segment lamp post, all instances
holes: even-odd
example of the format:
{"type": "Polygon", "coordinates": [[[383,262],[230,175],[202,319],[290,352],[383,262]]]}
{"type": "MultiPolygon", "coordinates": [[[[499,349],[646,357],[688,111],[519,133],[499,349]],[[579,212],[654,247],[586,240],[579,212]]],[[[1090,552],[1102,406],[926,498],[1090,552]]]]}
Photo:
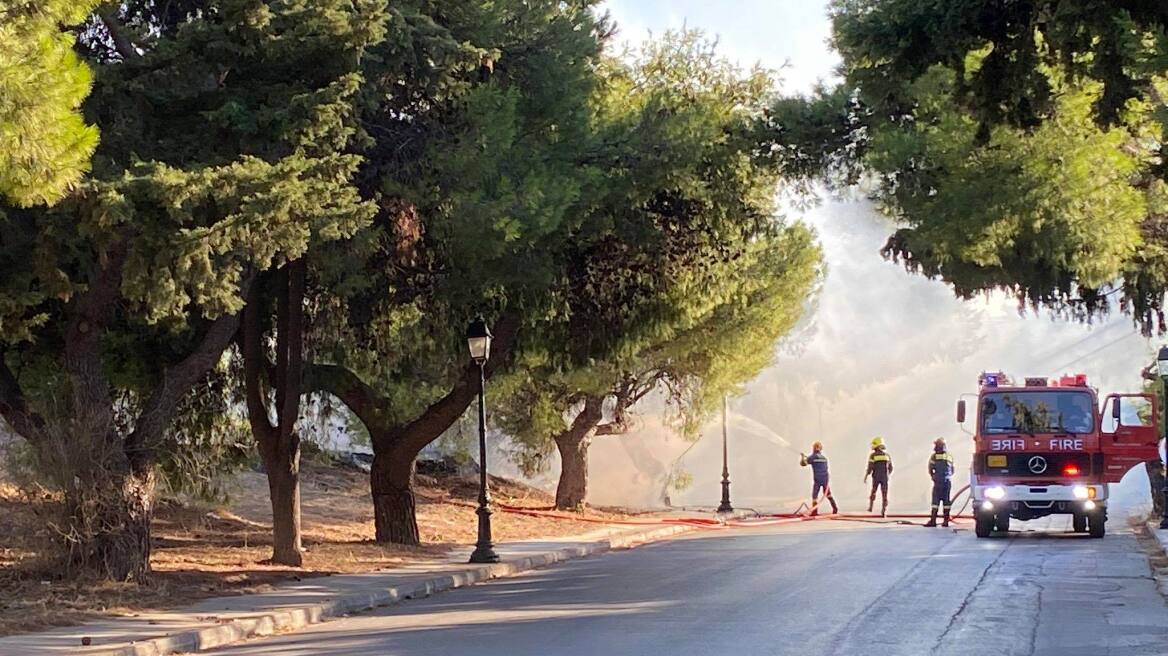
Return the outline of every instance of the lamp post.
{"type": "Polygon", "coordinates": [[[489,357],[492,336],[483,319],[480,317],[469,323],[466,335],[468,347],[472,359],[479,369],[479,452],[480,484],[477,513],[478,519],[478,538],[475,549],[470,557],[470,563],[498,563],[500,559],[494,549],[490,518],[487,470],[486,436],[485,385],[485,365],[489,357]]]}
{"type": "Polygon", "coordinates": [[[730,496],[730,482],[728,468],[727,427],[727,403],[726,396],[723,394],[722,413],[722,450],[723,459],[722,480],[721,485],[722,491],[721,502],[717,510],[720,513],[728,513],[733,511],[730,496]]]}
{"type": "MultiPolygon", "coordinates": [[[[1168,412],[1168,346],[1162,346],[1158,353],[1157,360],[1157,372],[1160,378],[1161,388],[1161,408],[1165,408],[1164,412],[1168,412]]],[[[1165,475],[1162,491],[1164,498],[1160,528],[1168,530],[1168,475],[1165,475]]],[[[1168,429],[1168,427],[1161,426],[1161,436],[1168,436],[1164,431],[1168,429]]],[[[1165,442],[1166,456],[1168,458],[1168,442],[1165,442]]],[[[1168,465],[1165,472],[1168,473],[1168,465]]],[[[1162,424],[1165,422],[1157,422],[1162,424]]]]}

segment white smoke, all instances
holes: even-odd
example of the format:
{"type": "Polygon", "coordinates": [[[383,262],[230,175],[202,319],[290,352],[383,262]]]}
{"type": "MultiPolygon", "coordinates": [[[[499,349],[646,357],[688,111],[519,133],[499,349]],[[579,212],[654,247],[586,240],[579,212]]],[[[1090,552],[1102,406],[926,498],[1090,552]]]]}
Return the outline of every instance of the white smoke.
{"type": "MultiPolygon", "coordinates": [[[[976,377],[980,371],[1001,369],[1019,376],[1084,372],[1101,392],[1139,390],[1141,368],[1154,357],[1152,346],[1136,332],[1128,318],[1117,315],[1089,326],[1018,311],[1016,300],[999,293],[968,301],[957,300],[945,284],[912,274],[880,257],[879,250],[894,227],[865,201],[830,201],[810,211],[805,219],[818,230],[827,261],[828,275],[803,345],[789,353],[780,348],[775,363],[748,386],[747,395],[730,401],[729,433],[732,488],[735,505],[777,507],[810,495],[810,473],[798,466],[798,452],[809,450],[812,441],[822,440],[831,463],[833,491],[846,508],[866,506],[868,489],[863,480],[869,441],[876,435],[884,437],[896,467],[892,485],[892,507],[906,510],[927,506],[928,482],[925,469],[934,438],[946,437],[959,465],[958,488],[966,481],[971,442],[955,423],[955,404],[960,395],[975,392],[976,377]]],[[[648,416],[644,428],[626,437],[597,439],[592,446],[590,503],[649,505],[660,498],[659,490],[674,460],[689,446],[648,416]]],[[[721,418],[715,419],[677,465],[694,476],[692,487],[671,497],[674,504],[709,505],[719,502],[721,473],[721,418]]]]}

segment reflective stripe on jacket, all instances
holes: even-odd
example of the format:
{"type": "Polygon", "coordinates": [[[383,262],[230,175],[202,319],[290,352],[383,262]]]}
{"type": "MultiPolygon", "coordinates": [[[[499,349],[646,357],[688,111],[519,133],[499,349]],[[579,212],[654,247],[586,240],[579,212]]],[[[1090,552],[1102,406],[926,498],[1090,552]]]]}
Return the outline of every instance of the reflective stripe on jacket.
{"type": "Polygon", "coordinates": [[[933,481],[937,483],[948,482],[954,474],[955,470],[953,457],[947,452],[935,452],[931,457],[929,461],[929,473],[933,481]]]}
{"type": "Polygon", "coordinates": [[[881,447],[872,451],[868,459],[867,474],[877,481],[887,481],[893,469],[891,457],[881,447]]]}

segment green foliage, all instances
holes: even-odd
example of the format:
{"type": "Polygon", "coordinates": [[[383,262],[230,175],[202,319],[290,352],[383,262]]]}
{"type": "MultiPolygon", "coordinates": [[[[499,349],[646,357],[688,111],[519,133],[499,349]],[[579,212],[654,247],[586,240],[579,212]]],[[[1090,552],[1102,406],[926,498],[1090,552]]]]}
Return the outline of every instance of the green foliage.
{"type": "Polygon", "coordinates": [[[585,201],[582,226],[566,248],[568,263],[562,294],[568,314],[569,354],[576,364],[611,355],[629,357],[651,344],[667,340],[673,331],[702,314],[722,299],[723,292],[716,282],[747,240],[765,230],[775,213],[776,172],[755,159],[757,145],[753,128],[771,97],[774,80],[763,70],[744,72],[715,53],[713,45],[696,32],[682,32],[646,44],[632,63],[606,62],[607,76],[597,102],[603,159],[608,163],[602,183],[585,201]]]}
{"type": "Polygon", "coordinates": [[[805,313],[823,275],[822,254],[811,232],[802,224],[793,224],[752,242],[735,267],[728,271],[723,284],[733,291],[701,321],[661,347],[646,354],[663,375],[677,418],[676,425],[683,435],[695,436],[712,414],[719,408],[723,396],[740,394],[744,385],[755,378],[773,361],[778,343],[798,322],[805,313]]]}
{"type": "Polygon", "coordinates": [[[1099,90],[1070,90],[1060,95],[1055,116],[1029,131],[1002,125],[992,130],[988,142],[979,146],[976,123],[943,101],[952,74],[937,68],[914,86],[922,89],[915,122],[901,130],[876,132],[870,145],[870,163],[876,170],[892,172],[881,188],[881,198],[906,225],[890,243],[889,252],[927,275],[945,275],[960,295],[969,297],[986,288],[1011,288],[1030,301],[1052,304],[1077,298],[1083,289],[1098,290],[1116,279],[1141,242],[1139,226],[1148,212],[1143,192],[1131,183],[1147,153],[1125,146],[1130,138],[1124,131],[1099,128],[1089,116],[1099,90]]]}
{"type": "Polygon", "coordinates": [[[57,202],[89,169],[90,158],[98,140],[97,128],[86,123],[79,109],[91,86],[91,71],[73,52],[74,38],[64,29],[82,21],[96,3],[91,0],[0,0],[0,198],[23,207],[57,202]]]}
{"type": "Polygon", "coordinates": [[[1031,128],[1057,111],[1060,81],[1049,73],[1055,69],[1071,80],[1091,79],[1104,85],[1094,103],[1094,115],[1102,125],[1117,123],[1130,100],[1143,98],[1152,79],[1163,73],[1168,15],[1159,3],[1115,2],[1011,3],[995,6],[980,2],[947,2],[943,0],[835,0],[832,5],[833,44],[842,55],[849,82],[859,86],[867,104],[882,116],[895,120],[910,119],[914,108],[911,98],[905,95],[905,87],[938,64],[956,71],[960,80],[952,98],[986,128],[1002,123],[1031,128]]]}
{"type": "Polygon", "coordinates": [[[213,373],[157,421],[146,403],[160,394],[184,395],[186,388],[166,389],[175,370],[201,371],[219,360],[226,338],[210,353],[202,353],[212,320],[237,313],[243,305],[242,289],[261,271],[299,257],[318,243],[350,238],[369,225],[375,210],[355,184],[367,140],[358,118],[364,102],[361,66],[366,50],[382,40],[389,17],[381,0],[214,0],[191,12],[140,14],[135,2],[101,18],[108,35],[92,22],[83,35],[88,52],[101,52],[107,35],[119,54],[94,59],[95,83],[84,110],[103,132],[90,175],[53,208],[2,208],[4,237],[0,242],[0,353],[36,410],[59,424],[51,432],[62,433],[81,420],[112,415],[116,425],[99,429],[104,444],[126,449],[126,454],[88,453],[85,439],[66,440],[72,462],[92,461],[92,471],[111,476],[126,458],[159,466],[175,490],[216,495],[215,472],[241,463],[241,419],[225,372],[213,373]],[[77,353],[99,351],[101,371],[77,372],[77,353]],[[145,424],[152,431],[146,444],[135,449],[130,438],[145,424]],[[99,345],[90,348],[80,336],[98,330],[99,345]]]}
{"type": "Polygon", "coordinates": [[[119,292],[128,304],[127,322],[176,330],[191,318],[237,312],[243,303],[237,292],[245,275],[304,253],[311,239],[329,240],[350,236],[369,221],[373,209],[349,182],[359,163],[358,156],[342,152],[357,136],[354,108],[361,77],[353,70],[361,45],[380,38],[377,4],[361,3],[371,15],[344,8],[349,2],[264,4],[232,0],[222,4],[219,20],[192,21],[172,39],[161,40],[138,61],[104,64],[90,103],[105,136],[95,160],[95,174],[66,202],[47,212],[10,213],[0,259],[11,276],[0,304],[5,342],[25,342],[59,302],[88,287],[96,263],[114,251],[126,253],[119,292]],[[36,253],[32,263],[21,256],[36,253]]]}
{"type": "Polygon", "coordinates": [[[683,492],[693,486],[694,478],[691,472],[681,470],[674,470],[670,475],[666,485],[666,489],[679,493],[683,492]]]}
{"type": "Polygon", "coordinates": [[[448,391],[466,362],[463,332],[468,318],[481,310],[492,320],[505,312],[521,314],[532,324],[556,310],[549,289],[560,273],[559,245],[569,238],[580,218],[571,212],[600,173],[585,159],[592,145],[590,104],[603,25],[594,17],[592,2],[512,1],[488,3],[464,0],[443,3],[415,2],[395,6],[397,20],[366,70],[368,105],[364,119],[372,140],[360,179],[380,207],[374,229],[315,255],[314,359],[346,365],[385,397],[386,424],[407,422],[448,391]]]}
{"type": "Polygon", "coordinates": [[[733,393],[771,361],[775,342],[795,324],[818,277],[820,252],[803,226],[782,226],[773,204],[781,167],[761,152],[759,125],[772,98],[772,81],[764,71],[743,72],[715,54],[712,45],[695,32],[670,34],[646,47],[630,64],[607,60],[605,84],[597,101],[605,159],[611,163],[602,187],[585,210],[584,224],[569,244],[564,283],[556,290],[566,307],[561,318],[538,327],[546,346],[525,349],[515,371],[503,380],[503,402],[493,416],[517,446],[515,460],[528,472],[540,470],[552,451],[552,439],[569,428],[565,420],[591,396],[606,399],[604,433],[627,431],[625,411],[654,389],[665,390],[678,429],[692,437],[723,394],[733,393]]]}
{"type": "MultiPolygon", "coordinates": [[[[554,437],[566,429],[565,412],[575,403],[565,393],[572,388],[551,379],[552,373],[546,369],[533,366],[533,362],[521,360],[513,372],[499,378],[492,387],[496,401],[490,418],[493,424],[507,435],[510,446],[508,456],[526,476],[533,476],[545,470],[555,451],[554,437]]],[[[591,387],[601,394],[607,394],[610,380],[600,377],[591,387]]]]}
{"type": "Polygon", "coordinates": [[[156,448],[160,474],[169,495],[208,501],[222,501],[228,499],[231,476],[256,461],[248,422],[242,411],[242,391],[238,388],[239,378],[229,366],[229,361],[226,357],[220,366],[207,375],[182,402],[173,421],[156,448]]]}
{"type": "Polygon", "coordinates": [[[833,4],[834,43],[843,56],[848,85],[864,107],[860,155],[878,180],[877,195],[889,212],[904,224],[884,251],[916,271],[946,279],[964,297],[989,289],[1007,289],[1025,303],[1049,307],[1079,320],[1107,310],[1114,292],[1122,292],[1118,304],[1147,331],[1164,326],[1161,308],[1168,281],[1163,222],[1165,175],[1163,142],[1168,130],[1163,106],[1166,14],[1156,3],[1018,3],[989,9],[982,3],[917,2],[906,0],[839,0],[833,4]]]}
{"type": "Polygon", "coordinates": [[[779,98],[774,101],[757,123],[758,139],[763,146],[759,155],[783,172],[784,184],[792,188],[797,198],[813,196],[812,184],[826,181],[831,187],[844,187],[858,183],[863,174],[862,162],[866,143],[864,131],[864,111],[855,95],[845,85],[832,88],[816,88],[811,95],[779,98]]]}

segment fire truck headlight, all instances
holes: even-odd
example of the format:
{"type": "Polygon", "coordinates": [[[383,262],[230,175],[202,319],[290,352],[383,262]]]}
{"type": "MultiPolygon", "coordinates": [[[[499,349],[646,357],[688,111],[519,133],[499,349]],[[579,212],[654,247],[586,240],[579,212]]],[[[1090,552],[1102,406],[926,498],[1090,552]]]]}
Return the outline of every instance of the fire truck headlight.
{"type": "Polygon", "coordinates": [[[1089,488],[1086,486],[1081,485],[1077,485],[1072,488],[1073,496],[1077,499],[1088,499],[1090,495],[1089,488]]]}
{"type": "Polygon", "coordinates": [[[1093,500],[1088,500],[1084,502],[1084,509],[1088,511],[1092,511],[1096,508],[1096,504],[1093,500]]]}
{"type": "Polygon", "coordinates": [[[981,506],[982,510],[987,511],[992,511],[994,508],[993,503],[987,500],[982,502],[981,506]]]}
{"type": "Polygon", "coordinates": [[[991,500],[1000,500],[1006,497],[1006,492],[1004,488],[1000,486],[993,486],[985,489],[984,493],[986,497],[991,500]]]}

